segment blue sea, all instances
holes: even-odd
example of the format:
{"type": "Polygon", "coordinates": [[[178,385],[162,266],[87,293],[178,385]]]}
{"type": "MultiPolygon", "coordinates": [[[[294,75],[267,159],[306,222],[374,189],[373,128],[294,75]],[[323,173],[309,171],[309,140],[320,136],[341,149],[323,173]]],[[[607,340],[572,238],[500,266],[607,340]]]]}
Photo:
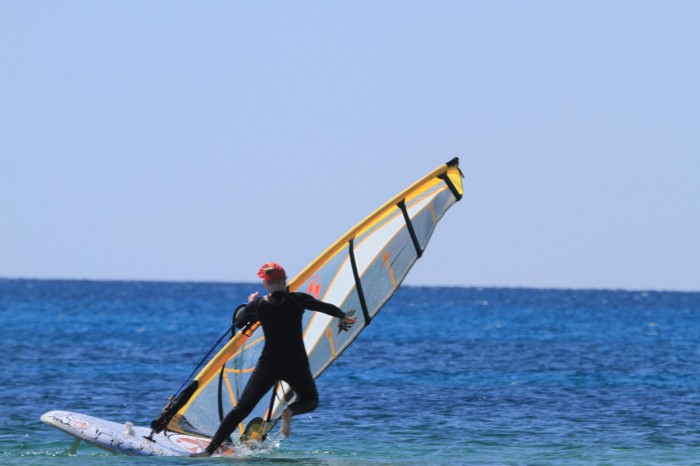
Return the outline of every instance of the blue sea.
{"type": "Polygon", "coordinates": [[[287,464],[302,465],[700,465],[700,293],[637,291],[402,287],[359,338],[317,382],[322,402],[315,412],[294,419],[292,437],[283,440],[275,433],[262,449],[238,459],[143,458],[113,455],[83,443],[76,456],[67,454],[73,438],[38,421],[42,413],[56,409],[76,411],[111,420],[146,426],[230,324],[232,309],[259,287],[253,284],[0,280],[0,351],[2,355],[0,398],[0,465],[48,464],[53,465],[287,464]]]}

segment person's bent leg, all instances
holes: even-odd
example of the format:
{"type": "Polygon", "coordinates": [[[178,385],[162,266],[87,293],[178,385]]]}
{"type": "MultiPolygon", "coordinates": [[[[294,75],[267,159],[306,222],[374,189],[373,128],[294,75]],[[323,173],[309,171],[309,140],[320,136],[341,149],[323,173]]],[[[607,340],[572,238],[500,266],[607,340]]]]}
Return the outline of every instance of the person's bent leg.
{"type": "Polygon", "coordinates": [[[315,382],[308,366],[299,369],[294,373],[289,375],[285,380],[295,392],[296,396],[296,401],[287,407],[293,416],[310,412],[316,409],[318,405],[319,398],[315,382]]]}
{"type": "Polygon", "coordinates": [[[318,405],[318,392],[313,377],[307,364],[288,372],[284,379],[294,391],[296,395],[296,401],[288,406],[281,414],[282,425],[281,430],[283,436],[288,437],[291,431],[291,418],[296,415],[310,412],[316,409],[318,405]]]}

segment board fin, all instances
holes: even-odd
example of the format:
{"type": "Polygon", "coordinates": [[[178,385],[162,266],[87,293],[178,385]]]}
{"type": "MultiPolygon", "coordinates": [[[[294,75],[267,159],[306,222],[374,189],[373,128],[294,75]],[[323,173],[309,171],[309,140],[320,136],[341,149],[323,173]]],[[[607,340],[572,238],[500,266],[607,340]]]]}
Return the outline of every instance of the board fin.
{"type": "Polygon", "coordinates": [[[70,455],[75,455],[77,454],[77,450],[81,442],[81,438],[75,438],[75,439],[72,443],[68,451],[69,456],[70,455]]]}

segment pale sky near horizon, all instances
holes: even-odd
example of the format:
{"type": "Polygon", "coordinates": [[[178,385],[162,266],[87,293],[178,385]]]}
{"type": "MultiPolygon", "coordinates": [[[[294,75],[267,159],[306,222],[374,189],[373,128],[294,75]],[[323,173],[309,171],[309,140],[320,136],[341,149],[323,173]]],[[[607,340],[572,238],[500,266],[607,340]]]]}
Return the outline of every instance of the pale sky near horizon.
{"type": "Polygon", "coordinates": [[[292,276],[347,230],[403,188],[457,155],[465,177],[465,198],[449,210],[405,283],[424,285],[642,289],[700,291],[700,2],[692,1],[359,1],[245,2],[223,1],[0,1],[0,277],[254,282],[258,265],[270,260],[281,262],[292,276]]]}

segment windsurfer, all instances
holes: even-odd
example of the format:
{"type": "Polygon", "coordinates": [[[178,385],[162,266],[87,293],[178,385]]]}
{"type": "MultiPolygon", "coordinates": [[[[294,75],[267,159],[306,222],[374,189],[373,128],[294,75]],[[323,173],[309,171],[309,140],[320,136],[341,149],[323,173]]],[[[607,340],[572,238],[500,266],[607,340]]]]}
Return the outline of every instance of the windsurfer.
{"type": "Polygon", "coordinates": [[[271,262],[263,265],[258,272],[258,276],[263,279],[263,284],[270,294],[260,298],[257,292],[250,295],[248,304],[236,321],[236,327],[241,328],[247,325],[259,321],[265,335],[265,344],[255,369],[241,396],[237,406],[225,416],[210,443],[204,451],[190,455],[194,457],[211,456],[216,450],[231,434],[239,423],[249,414],[264,395],[280,380],[286,382],[296,394],[296,401],[281,412],[281,432],[285,437],[289,436],[291,429],[291,418],[296,415],[313,411],[318,405],[318,394],[304,345],[302,331],[302,315],[305,309],[324,313],[339,318],[338,326],[345,330],[358,321],[347,315],[335,305],[318,300],[305,293],[287,291],[285,270],[278,264],[271,262]]]}

